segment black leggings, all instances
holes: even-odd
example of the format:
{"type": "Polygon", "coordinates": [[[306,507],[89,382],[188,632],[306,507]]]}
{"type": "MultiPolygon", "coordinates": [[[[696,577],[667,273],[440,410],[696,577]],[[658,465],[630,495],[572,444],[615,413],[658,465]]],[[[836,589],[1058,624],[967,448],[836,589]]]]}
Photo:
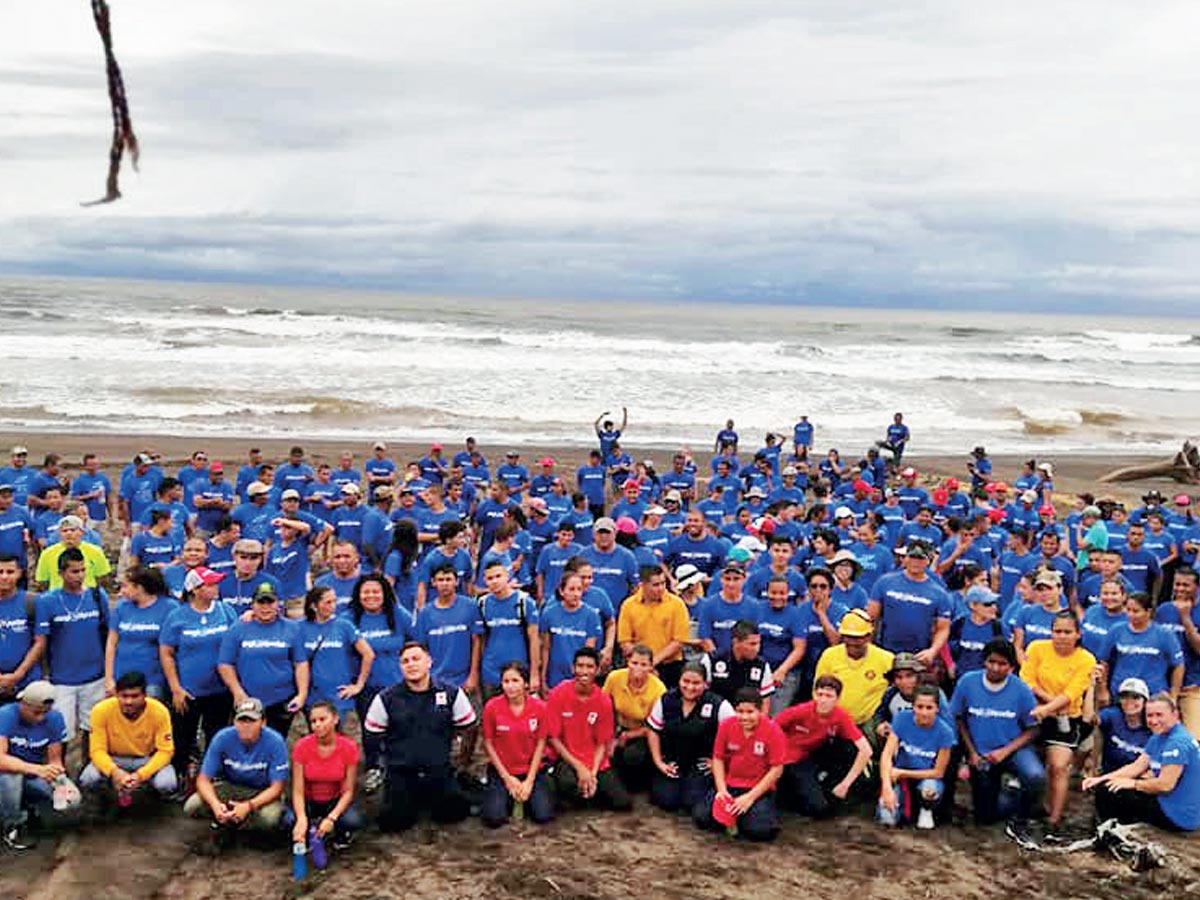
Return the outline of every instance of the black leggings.
{"type": "Polygon", "coordinates": [[[180,714],[171,706],[172,727],[175,745],[173,765],[177,774],[182,778],[198,745],[198,733],[202,729],[206,748],[220,729],[229,724],[232,711],[232,695],[225,690],[219,693],[188,700],[187,712],[180,714]]]}
{"type": "Polygon", "coordinates": [[[1101,785],[1095,789],[1097,818],[1102,821],[1114,818],[1125,824],[1140,822],[1146,823],[1167,831],[1179,831],[1183,830],[1166,816],[1156,795],[1130,790],[1110,791],[1106,785],[1101,785]]]}

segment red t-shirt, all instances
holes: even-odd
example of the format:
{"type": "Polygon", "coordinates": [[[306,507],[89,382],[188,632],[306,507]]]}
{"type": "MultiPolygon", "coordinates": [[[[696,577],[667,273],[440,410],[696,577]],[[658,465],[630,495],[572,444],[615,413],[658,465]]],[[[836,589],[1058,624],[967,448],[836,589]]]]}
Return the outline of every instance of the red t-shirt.
{"type": "Polygon", "coordinates": [[[719,758],[726,764],[726,786],[733,788],[753,788],[772,767],[785,763],[786,742],[782,733],[776,723],[764,716],[753,733],[747,737],[736,717],[728,718],[719,725],[714,746],[714,758],[719,758]]]}
{"type": "Polygon", "coordinates": [[[828,717],[822,717],[817,714],[815,701],[809,701],[784,709],[773,721],[780,727],[787,741],[787,752],[786,763],[791,764],[803,760],[825,743],[836,738],[840,738],[853,742],[862,737],[862,732],[849,713],[842,706],[836,706],[828,717]]]}
{"type": "Polygon", "coordinates": [[[305,799],[322,803],[332,801],[340,795],[347,767],[357,767],[360,756],[358,745],[351,739],[341,734],[336,734],[334,748],[331,756],[323,757],[319,754],[316,734],[310,734],[298,740],[293,749],[293,762],[304,766],[305,799]]]}
{"type": "Polygon", "coordinates": [[[577,759],[590,766],[598,746],[604,746],[606,750],[598,771],[608,770],[610,763],[608,749],[614,737],[615,723],[611,697],[598,687],[594,687],[589,697],[580,697],[573,681],[569,680],[560,684],[551,691],[548,700],[548,736],[558,738],[577,759]]]}
{"type": "Polygon", "coordinates": [[[537,742],[548,734],[547,704],[538,697],[528,697],[520,714],[514,713],[506,697],[500,695],[489,700],[483,709],[482,726],[485,739],[490,741],[500,759],[510,774],[520,776],[528,773],[537,742]]]}

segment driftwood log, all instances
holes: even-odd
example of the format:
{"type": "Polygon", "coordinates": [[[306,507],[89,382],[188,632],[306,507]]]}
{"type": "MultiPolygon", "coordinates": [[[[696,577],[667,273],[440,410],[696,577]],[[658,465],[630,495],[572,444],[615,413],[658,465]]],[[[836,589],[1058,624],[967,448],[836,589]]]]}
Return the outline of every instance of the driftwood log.
{"type": "Polygon", "coordinates": [[[1189,441],[1185,441],[1180,451],[1176,453],[1172,459],[1158,462],[1119,468],[1102,476],[1098,480],[1103,483],[1133,481],[1157,477],[1170,477],[1179,483],[1192,484],[1200,483],[1200,449],[1189,441]]]}

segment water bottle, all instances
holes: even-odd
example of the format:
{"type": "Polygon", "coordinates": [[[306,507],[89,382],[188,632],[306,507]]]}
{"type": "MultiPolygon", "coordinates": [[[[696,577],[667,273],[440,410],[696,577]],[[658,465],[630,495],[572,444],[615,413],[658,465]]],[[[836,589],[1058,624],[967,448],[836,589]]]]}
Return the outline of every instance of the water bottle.
{"type": "Polygon", "coordinates": [[[328,862],[328,856],[325,844],[324,839],[320,834],[316,826],[311,826],[309,832],[308,848],[311,854],[314,867],[319,870],[323,870],[326,866],[328,862]]]}
{"type": "Polygon", "coordinates": [[[303,880],[307,875],[307,844],[303,841],[297,841],[292,845],[293,861],[293,879],[297,881],[303,880]]]}
{"type": "Polygon", "coordinates": [[[523,821],[525,816],[524,803],[520,801],[514,801],[513,810],[513,819],[515,822],[519,822],[523,821]]]}
{"type": "Polygon", "coordinates": [[[1058,729],[1059,734],[1065,735],[1069,733],[1071,727],[1070,718],[1065,715],[1056,716],[1057,731],[1058,729]]]}
{"type": "Polygon", "coordinates": [[[124,788],[122,788],[117,791],[117,796],[116,798],[118,807],[123,808],[127,808],[131,806],[133,801],[133,795],[131,790],[124,788]]]}

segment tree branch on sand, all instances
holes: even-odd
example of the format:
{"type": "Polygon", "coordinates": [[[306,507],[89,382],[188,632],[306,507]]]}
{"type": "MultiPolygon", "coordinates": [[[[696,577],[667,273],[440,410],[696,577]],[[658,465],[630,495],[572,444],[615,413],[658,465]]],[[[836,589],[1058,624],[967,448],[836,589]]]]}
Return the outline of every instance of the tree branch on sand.
{"type": "Polygon", "coordinates": [[[1119,468],[1100,477],[1098,481],[1105,483],[1133,481],[1157,477],[1170,477],[1179,483],[1192,484],[1200,483],[1200,448],[1189,441],[1185,441],[1181,449],[1169,460],[1119,468]]]}

